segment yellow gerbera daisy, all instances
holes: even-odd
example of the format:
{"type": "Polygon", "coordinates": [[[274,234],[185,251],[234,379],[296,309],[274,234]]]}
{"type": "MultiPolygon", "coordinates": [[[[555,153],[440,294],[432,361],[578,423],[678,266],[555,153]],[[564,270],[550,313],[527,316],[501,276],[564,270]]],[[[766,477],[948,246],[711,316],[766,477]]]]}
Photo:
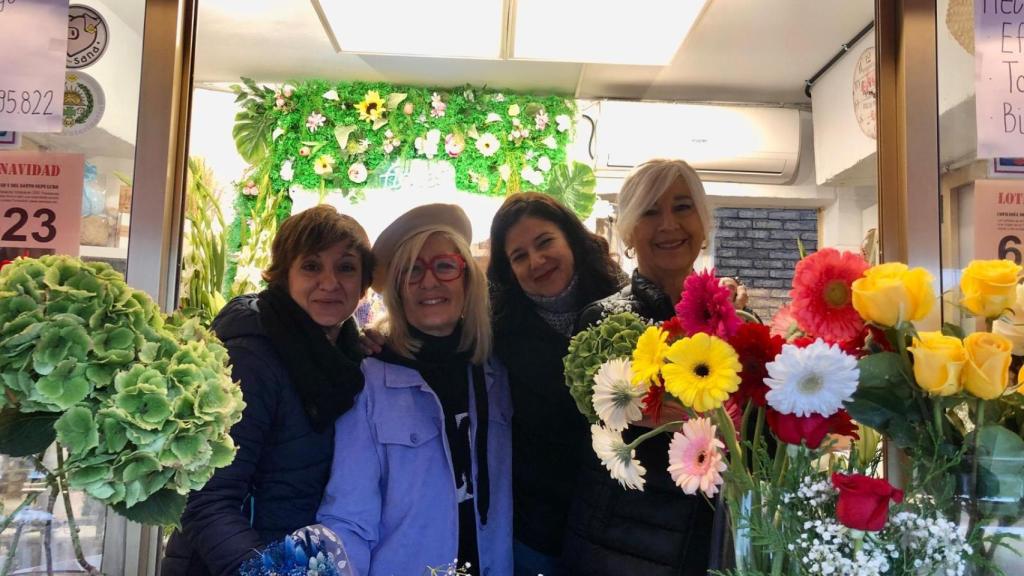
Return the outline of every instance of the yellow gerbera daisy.
{"type": "Polygon", "coordinates": [[[381,118],[385,112],[385,103],[381,98],[378,92],[372,90],[367,92],[363,100],[356,104],[361,120],[375,121],[381,118]]]}
{"type": "Polygon", "coordinates": [[[676,341],[668,350],[665,358],[670,362],[662,368],[666,391],[681,401],[685,405],[699,412],[706,412],[720,406],[732,392],[737,390],[741,381],[739,373],[742,369],[737,353],[729,344],[718,338],[701,332],[693,336],[676,341]]]}
{"type": "Polygon", "coordinates": [[[655,326],[651,326],[639,337],[633,353],[632,362],[633,374],[632,383],[638,385],[649,381],[658,384],[657,378],[665,362],[665,355],[669,348],[666,342],[668,336],[666,332],[655,326]]]}

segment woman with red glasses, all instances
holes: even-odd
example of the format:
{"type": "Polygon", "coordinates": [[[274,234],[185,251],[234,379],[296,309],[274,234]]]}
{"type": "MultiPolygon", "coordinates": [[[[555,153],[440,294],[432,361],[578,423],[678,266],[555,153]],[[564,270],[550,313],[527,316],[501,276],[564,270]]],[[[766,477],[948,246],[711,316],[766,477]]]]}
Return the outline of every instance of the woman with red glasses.
{"type": "Polygon", "coordinates": [[[373,288],[383,295],[389,318],[382,328],[386,344],[378,355],[363,362],[365,385],[353,408],[336,422],[337,442],[331,475],[317,519],[340,536],[356,573],[365,576],[415,575],[457,561],[475,575],[504,576],[512,575],[511,405],[505,368],[491,357],[491,329],[487,279],[470,254],[471,226],[464,212],[455,205],[431,204],[408,211],[381,233],[372,249],[377,262],[373,288]]]}

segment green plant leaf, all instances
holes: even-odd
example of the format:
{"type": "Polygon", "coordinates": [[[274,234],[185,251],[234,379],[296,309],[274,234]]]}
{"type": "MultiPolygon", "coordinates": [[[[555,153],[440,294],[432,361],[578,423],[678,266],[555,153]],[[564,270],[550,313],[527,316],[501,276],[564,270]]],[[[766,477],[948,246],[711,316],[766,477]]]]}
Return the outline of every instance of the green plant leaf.
{"type": "Polygon", "coordinates": [[[965,336],[964,330],[958,325],[947,322],[942,325],[941,331],[943,335],[953,336],[962,340],[965,336]]]}
{"type": "Polygon", "coordinates": [[[235,117],[235,124],[232,129],[232,135],[235,141],[236,149],[245,161],[251,164],[255,164],[265,157],[276,121],[269,113],[260,114],[250,110],[246,109],[237,113],[235,117]]]}
{"type": "Polygon", "coordinates": [[[91,411],[83,406],[74,406],[62,415],[53,426],[57,433],[57,437],[62,444],[68,448],[72,455],[80,455],[89,449],[97,446],[99,441],[97,426],[91,411]]]}
{"type": "Polygon", "coordinates": [[[596,198],[594,191],[596,180],[592,169],[584,163],[574,162],[571,169],[565,165],[556,165],[551,168],[549,176],[549,186],[546,193],[557,199],[564,205],[574,211],[582,219],[587,218],[592,211],[596,198]]]}
{"type": "Polygon", "coordinates": [[[407,93],[399,93],[395,92],[397,93],[392,93],[387,96],[386,104],[386,108],[388,111],[397,109],[398,105],[402,103],[407,97],[407,93]]]}
{"type": "Polygon", "coordinates": [[[340,150],[344,153],[346,149],[350,135],[358,128],[353,125],[344,125],[342,126],[336,126],[334,130],[334,134],[339,146],[340,150]]]}
{"type": "Polygon", "coordinates": [[[921,415],[915,400],[914,384],[908,380],[903,370],[903,361],[898,354],[891,352],[884,352],[867,356],[859,361],[860,381],[857,391],[852,395],[853,399],[845,404],[850,416],[856,420],[881,432],[892,439],[899,446],[905,448],[912,446],[918,439],[915,425],[921,421],[921,415]]]}
{"type": "Polygon", "coordinates": [[[0,411],[0,453],[15,457],[24,457],[42,453],[56,438],[54,424],[60,416],[60,413],[44,412],[22,413],[13,408],[8,408],[0,411]]]}
{"type": "Polygon", "coordinates": [[[169,489],[163,489],[131,507],[127,507],[124,503],[111,504],[114,511],[132,521],[153,526],[171,526],[178,527],[186,502],[186,496],[169,489]]]}

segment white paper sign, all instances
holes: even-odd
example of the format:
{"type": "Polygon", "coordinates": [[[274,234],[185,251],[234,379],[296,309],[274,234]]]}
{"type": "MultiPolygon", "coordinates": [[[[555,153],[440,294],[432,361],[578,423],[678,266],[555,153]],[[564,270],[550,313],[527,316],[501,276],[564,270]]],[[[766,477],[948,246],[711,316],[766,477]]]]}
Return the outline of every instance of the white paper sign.
{"type": "Polygon", "coordinates": [[[34,256],[50,253],[78,255],[83,185],[84,156],[80,154],[29,152],[0,152],[0,249],[30,250],[19,254],[34,256]]]}
{"type": "Polygon", "coordinates": [[[68,26],[68,0],[0,0],[0,96],[0,130],[31,132],[60,132],[62,128],[62,109],[68,26]]]}

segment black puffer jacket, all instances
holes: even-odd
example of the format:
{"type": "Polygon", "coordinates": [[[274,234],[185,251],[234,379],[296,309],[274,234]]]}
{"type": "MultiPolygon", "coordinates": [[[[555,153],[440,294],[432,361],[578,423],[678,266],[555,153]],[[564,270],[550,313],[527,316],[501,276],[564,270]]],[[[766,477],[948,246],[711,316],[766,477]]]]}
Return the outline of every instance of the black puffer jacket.
{"type": "Polygon", "coordinates": [[[230,466],[218,470],[204,488],[191,494],[182,521],[183,532],[176,531],[169,540],[161,569],[162,576],[236,575],[240,563],[264,545],[304,526],[316,523],[316,512],[328,479],[333,455],[334,427],[330,426],[320,434],[313,430],[280,356],[263,330],[255,295],[233,299],[219,314],[212,327],[227,348],[233,368],[232,378],[240,382],[246,406],[241,420],[229,431],[239,451],[230,466]]]}
{"type": "MultiPolygon", "coordinates": [[[[585,417],[578,411],[564,380],[563,358],[567,354],[569,339],[554,329],[536,313],[534,304],[519,292],[513,295],[496,293],[494,297],[495,321],[495,352],[507,368],[514,410],[512,425],[513,454],[514,526],[515,539],[546,555],[557,556],[561,553],[567,517],[580,468],[591,451],[589,425],[585,417]]],[[[581,285],[578,299],[583,303],[607,296],[581,285]]]]}
{"type": "MultiPolygon", "coordinates": [[[[611,477],[592,451],[583,468],[570,513],[563,556],[569,574],[584,576],[704,576],[708,571],[714,519],[713,507],[700,495],[686,496],[673,482],[667,470],[669,435],[663,434],[642,443],[635,454],[647,470],[644,491],[627,490],[611,477]]],[[[630,285],[619,292],[584,309],[580,319],[580,327],[592,325],[611,313],[631,311],[648,320],[662,321],[674,316],[674,308],[667,295],[647,279],[634,272],[630,285]]],[[[623,434],[628,443],[647,430],[632,427],[623,434]]]]}

